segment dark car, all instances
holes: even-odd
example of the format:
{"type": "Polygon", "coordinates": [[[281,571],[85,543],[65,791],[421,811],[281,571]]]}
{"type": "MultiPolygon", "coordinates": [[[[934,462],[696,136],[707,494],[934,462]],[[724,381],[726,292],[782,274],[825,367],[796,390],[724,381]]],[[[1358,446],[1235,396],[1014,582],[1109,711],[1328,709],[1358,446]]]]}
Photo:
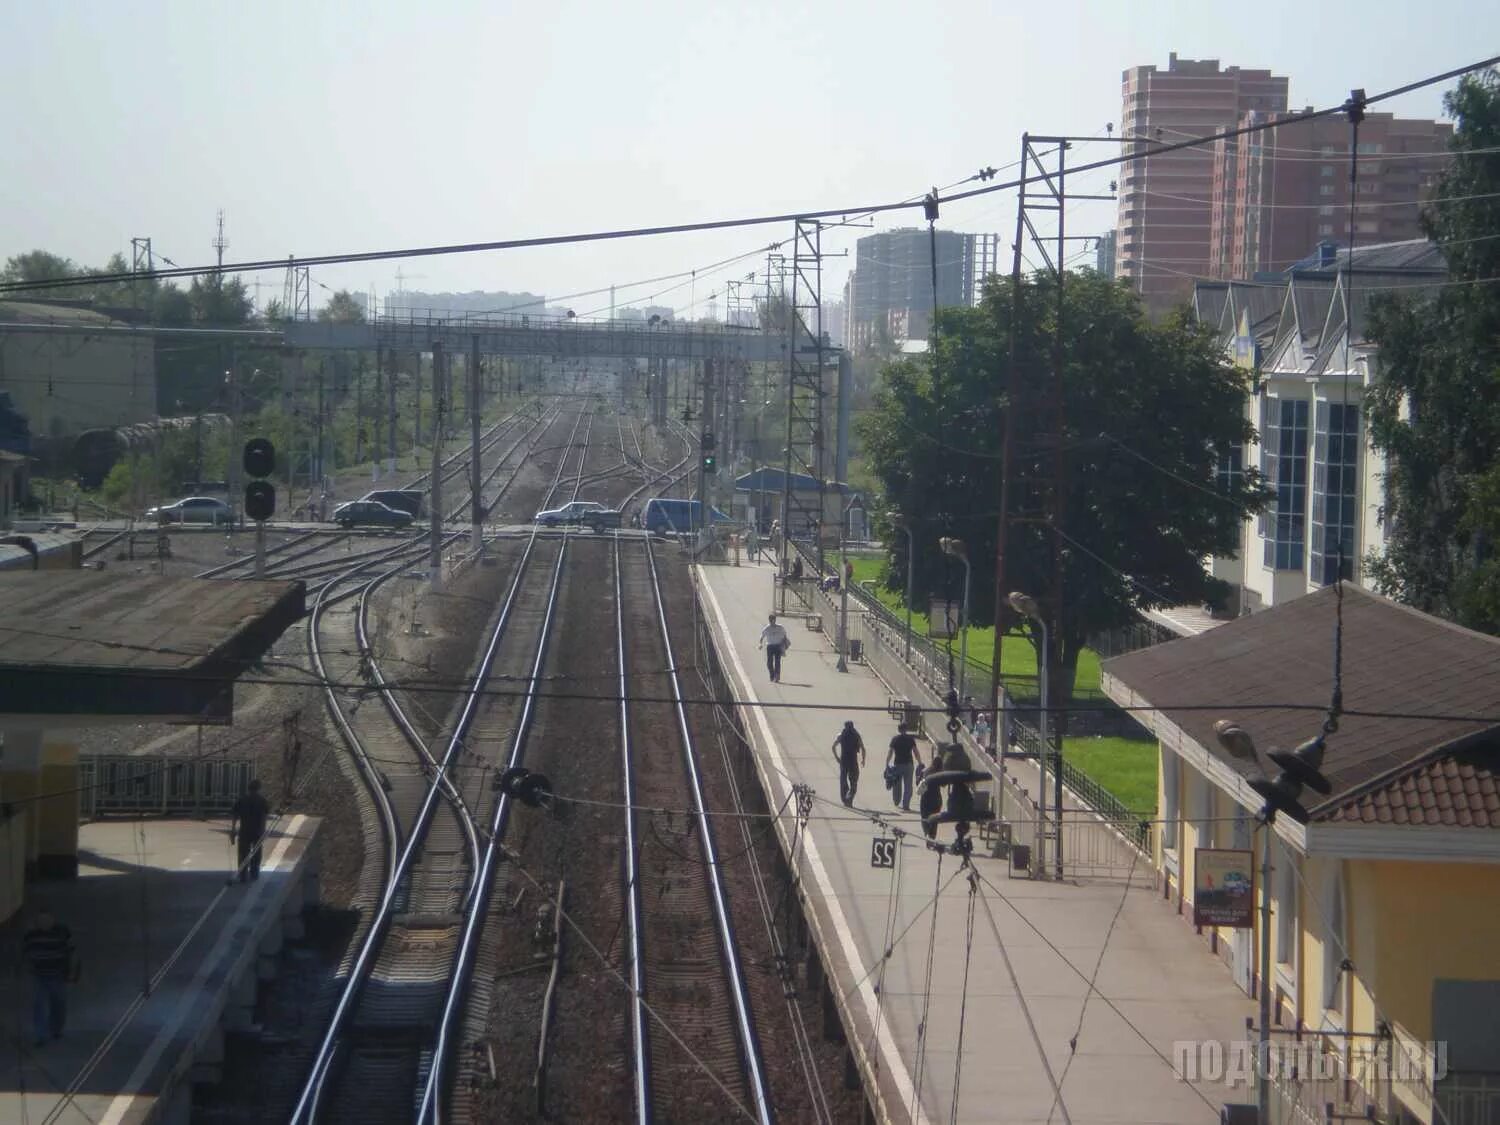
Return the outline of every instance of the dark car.
{"type": "Polygon", "coordinates": [[[359,499],[363,501],[371,501],[378,502],[398,511],[406,512],[415,518],[422,516],[423,503],[426,493],[419,489],[386,489],[369,492],[359,499]]]}
{"type": "Polygon", "coordinates": [[[398,510],[377,501],[361,500],[340,504],[332,513],[332,521],[347,529],[356,526],[378,526],[405,528],[412,524],[413,518],[410,513],[398,510]]]}
{"type": "Polygon", "coordinates": [[[596,532],[611,528],[620,528],[622,521],[622,513],[597,502],[589,501],[574,501],[559,508],[537,512],[533,521],[549,527],[571,525],[587,527],[596,532]]]}

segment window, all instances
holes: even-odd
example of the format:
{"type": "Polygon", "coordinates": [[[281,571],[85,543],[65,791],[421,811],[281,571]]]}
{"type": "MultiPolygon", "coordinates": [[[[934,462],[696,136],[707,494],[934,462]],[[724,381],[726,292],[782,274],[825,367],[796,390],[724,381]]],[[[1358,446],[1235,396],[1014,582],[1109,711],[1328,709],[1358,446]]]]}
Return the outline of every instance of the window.
{"type": "Polygon", "coordinates": [[[1329,184],[1320,185],[1319,194],[1323,196],[1330,196],[1334,194],[1334,190],[1333,185],[1329,184]]]}
{"type": "MultiPolygon", "coordinates": [[[[1273,842],[1277,859],[1274,873],[1277,920],[1276,943],[1276,957],[1278,964],[1290,966],[1294,964],[1298,930],[1297,880],[1294,866],[1295,859],[1285,845],[1277,840],[1273,842]]],[[[1269,826],[1262,831],[1274,831],[1269,826]]]]}
{"type": "Polygon", "coordinates": [[[1352,578],[1355,527],[1357,516],[1357,486],[1360,434],[1359,406],[1324,401],[1317,402],[1315,421],[1311,543],[1311,577],[1317,584],[1328,585],[1335,581],[1340,572],[1339,557],[1342,548],[1342,575],[1346,579],[1352,578]]]}
{"type": "Polygon", "coordinates": [[[1162,841],[1164,849],[1175,850],[1178,846],[1178,834],[1177,823],[1180,812],[1179,793],[1179,784],[1180,762],[1175,753],[1167,750],[1163,746],[1161,755],[1163,794],[1163,812],[1162,841]]]}
{"type": "Polygon", "coordinates": [[[1266,528],[1263,565],[1279,570],[1301,570],[1303,565],[1306,515],[1308,404],[1306,400],[1275,399],[1268,396],[1263,410],[1262,445],[1262,470],[1265,480],[1275,493],[1266,528]]]}
{"type": "Polygon", "coordinates": [[[1358,146],[1358,152],[1362,154],[1369,153],[1379,154],[1383,152],[1383,144],[1376,142],[1361,142],[1358,146]]]}
{"type": "Polygon", "coordinates": [[[1330,216],[1334,214],[1335,209],[1333,205],[1321,205],[1318,210],[1319,216],[1330,216]]]}
{"type": "Polygon", "coordinates": [[[1345,906],[1342,874],[1336,862],[1329,878],[1329,888],[1327,900],[1327,923],[1328,931],[1325,935],[1323,954],[1323,976],[1325,996],[1325,1008],[1335,1013],[1343,1013],[1343,975],[1340,967],[1344,959],[1344,949],[1346,944],[1344,910],[1345,906]]]}
{"type": "Polygon", "coordinates": [[[1329,178],[1333,177],[1335,170],[1332,165],[1323,165],[1320,169],[1320,176],[1324,178],[1329,178]]]}
{"type": "Polygon", "coordinates": [[[1244,477],[1243,454],[1243,444],[1237,442],[1231,444],[1219,460],[1216,469],[1216,483],[1220,493],[1233,494],[1240,486],[1244,477]]]}
{"type": "Polygon", "coordinates": [[[1332,235],[1334,230],[1334,224],[1324,223],[1326,224],[1318,224],[1318,235],[1332,235]]]}

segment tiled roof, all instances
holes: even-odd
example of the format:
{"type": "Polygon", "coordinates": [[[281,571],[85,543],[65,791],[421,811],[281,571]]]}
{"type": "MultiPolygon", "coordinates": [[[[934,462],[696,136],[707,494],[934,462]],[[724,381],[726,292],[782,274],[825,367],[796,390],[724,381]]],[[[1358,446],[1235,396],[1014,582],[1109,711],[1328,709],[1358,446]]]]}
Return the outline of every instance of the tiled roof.
{"type": "MultiPolygon", "coordinates": [[[[1472,632],[1347,584],[1344,588],[1343,703],[1345,710],[1380,713],[1342,716],[1338,731],[1328,741],[1323,770],[1334,788],[1331,796],[1310,810],[1315,819],[1326,819],[1349,802],[1372,798],[1420,766],[1434,765],[1500,739],[1500,638],[1472,632]]],[[[1261,776],[1262,762],[1232,756],[1217,743],[1212,724],[1222,718],[1236,719],[1251,733],[1259,750],[1289,749],[1318,733],[1331,691],[1335,590],[1328,588],[1188,638],[1172,641],[1105,661],[1104,672],[1245,778],[1261,776]]]]}
{"type": "Polygon", "coordinates": [[[1481,749],[1451,753],[1416,765],[1384,782],[1352,796],[1326,814],[1326,819],[1333,822],[1459,827],[1500,828],[1500,742],[1481,749]]]}

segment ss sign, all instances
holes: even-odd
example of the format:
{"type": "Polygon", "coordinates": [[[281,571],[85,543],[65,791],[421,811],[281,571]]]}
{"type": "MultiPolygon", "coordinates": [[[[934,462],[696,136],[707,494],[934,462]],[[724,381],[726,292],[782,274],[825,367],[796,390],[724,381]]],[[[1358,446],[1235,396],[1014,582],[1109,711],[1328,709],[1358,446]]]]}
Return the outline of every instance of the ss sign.
{"type": "Polygon", "coordinates": [[[877,868],[894,868],[896,858],[896,839],[889,837],[877,837],[872,840],[871,849],[871,866],[877,868]]]}

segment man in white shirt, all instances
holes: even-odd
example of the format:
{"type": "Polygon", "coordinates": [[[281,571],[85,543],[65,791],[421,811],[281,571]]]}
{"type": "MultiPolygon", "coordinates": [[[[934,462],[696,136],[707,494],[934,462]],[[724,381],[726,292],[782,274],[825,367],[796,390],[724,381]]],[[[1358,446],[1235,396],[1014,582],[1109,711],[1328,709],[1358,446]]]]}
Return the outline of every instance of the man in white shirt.
{"type": "Polygon", "coordinates": [[[758,647],[765,647],[767,652],[767,665],[770,678],[773,682],[779,682],[782,656],[790,644],[790,638],[785,628],[777,623],[776,615],[771,613],[768,625],[763,628],[758,647]]]}

